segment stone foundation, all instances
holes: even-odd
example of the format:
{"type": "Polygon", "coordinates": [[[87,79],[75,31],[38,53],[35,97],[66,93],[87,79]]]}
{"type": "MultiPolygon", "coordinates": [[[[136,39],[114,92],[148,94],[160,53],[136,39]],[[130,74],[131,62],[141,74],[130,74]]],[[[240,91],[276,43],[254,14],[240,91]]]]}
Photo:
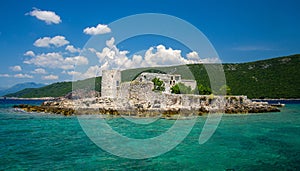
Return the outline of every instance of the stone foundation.
{"type": "Polygon", "coordinates": [[[66,115],[67,116],[73,115],[94,114],[103,114],[113,116],[121,116],[119,115],[137,117],[157,117],[169,119],[177,118],[177,116],[185,117],[194,116],[200,116],[212,113],[226,113],[230,114],[241,113],[241,114],[250,113],[280,112],[280,110],[276,107],[272,106],[265,102],[253,102],[245,96],[229,96],[225,97],[208,95],[209,96],[191,95],[159,94],[158,93],[159,98],[149,100],[145,95],[143,100],[138,98],[141,96],[135,96],[136,94],[132,96],[131,101],[120,103],[120,99],[103,97],[74,100],[65,99],[57,101],[47,101],[40,105],[42,106],[18,105],[14,106],[14,108],[19,108],[28,112],[41,112],[66,115]]]}

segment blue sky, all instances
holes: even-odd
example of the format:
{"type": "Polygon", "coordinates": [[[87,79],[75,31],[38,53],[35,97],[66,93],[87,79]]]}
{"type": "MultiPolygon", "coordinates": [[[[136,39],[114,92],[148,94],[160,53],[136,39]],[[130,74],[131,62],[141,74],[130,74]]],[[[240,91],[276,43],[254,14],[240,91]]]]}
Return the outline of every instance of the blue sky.
{"type": "MultiPolygon", "coordinates": [[[[118,19],[131,15],[145,13],[159,13],[171,15],[185,20],[202,31],[214,46],[222,62],[243,62],[252,61],[274,57],[300,53],[300,14],[298,10],[300,6],[300,1],[223,1],[184,1],[156,0],[147,1],[133,0],[89,1],[54,0],[48,1],[27,1],[5,0],[0,2],[0,47],[1,53],[0,76],[0,87],[7,87],[18,83],[31,81],[45,83],[50,83],[59,81],[72,80],[73,76],[77,74],[74,70],[74,63],[85,65],[91,61],[86,61],[80,53],[88,40],[93,36],[91,29],[89,33],[84,33],[84,29],[95,27],[99,24],[103,26],[108,25],[118,19]],[[50,18],[44,19],[38,18],[35,12],[50,11],[50,18]],[[49,57],[49,63],[45,63],[49,57]]],[[[114,47],[111,52],[121,55],[127,51],[132,52],[144,49],[143,53],[151,47],[155,47],[152,55],[157,55],[160,50],[166,53],[172,52],[185,58],[190,51],[178,43],[169,39],[159,38],[152,38],[145,36],[128,43],[124,43],[114,47]],[[175,50],[181,50],[181,54],[177,54],[175,50]]],[[[131,59],[133,54],[128,53],[127,56],[131,59]]]]}

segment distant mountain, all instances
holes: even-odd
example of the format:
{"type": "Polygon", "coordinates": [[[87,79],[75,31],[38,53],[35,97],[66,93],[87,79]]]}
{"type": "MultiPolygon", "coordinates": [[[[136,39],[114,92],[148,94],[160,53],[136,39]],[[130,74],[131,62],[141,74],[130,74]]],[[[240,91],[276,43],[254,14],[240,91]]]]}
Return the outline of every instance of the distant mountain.
{"type": "Polygon", "coordinates": [[[8,88],[2,87],[0,87],[0,91],[3,90],[7,89],[8,88]]]}
{"type": "MultiPolygon", "coordinates": [[[[72,82],[58,82],[56,83],[55,83],[38,88],[27,88],[22,90],[15,93],[8,94],[5,96],[10,97],[19,97],[23,98],[42,97],[57,97],[64,96],[70,92],[72,91],[72,82]]],[[[93,78],[77,81],[75,86],[79,89],[86,89],[93,90],[95,86],[96,87],[96,91],[100,91],[101,85],[101,77],[97,77],[94,82],[93,78]]]]}
{"type": "Polygon", "coordinates": [[[9,88],[4,89],[0,89],[0,96],[6,96],[4,95],[9,94],[14,93],[27,88],[39,88],[45,86],[45,84],[36,83],[32,82],[25,82],[27,83],[23,83],[17,84],[9,88]]]}
{"type": "MultiPolygon", "coordinates": [[[[252,62],[223,64],[227,84],[231,89],[231,93],[234,95],[246,95],[250,98],[300,98],[300,54],[287,56],[252,62]]],[[[136,74],[146,70],[153,69],[159,70],[168,73],[181,74],[182,79],[195,79],[198,85],[201,84],[205,86],[210,86],[209,78],[204,65],[202,64],[191,64],[188,65],[165,67],[142,68],[132,69],[122,71],[122,81],[129,81],[135,78],[136,74]]],[[[63,96],[72,91],[72,82],[63,82],[59,83],[55,83],[41,88],[35,88],[25,89],[16,93],[6,95],[10,97],[54,97],[63,96]]],[[[101,90],[101,77],[96,77],[95,85],[91,85],[90,79],[78,81],[78,82],[82,88],[91,88],[96,87],[97,92],[101,90]]],[[[208,65],[215,65],[213,64],[205,64],[208,65]]]]}

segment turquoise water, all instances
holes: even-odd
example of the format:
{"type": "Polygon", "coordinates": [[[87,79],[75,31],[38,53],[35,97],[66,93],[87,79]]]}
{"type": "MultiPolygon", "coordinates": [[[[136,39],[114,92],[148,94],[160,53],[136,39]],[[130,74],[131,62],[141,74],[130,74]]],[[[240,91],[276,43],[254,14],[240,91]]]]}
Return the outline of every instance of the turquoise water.
{"type": "MultiPolygon", "coordinates": [[[[76,117],[65,117],[57,115],[29,113],[16,112],[10,107],[14,104],[19,103],[28,103],[37,104],[41,102],[33,101],[6,101],[0,100],[0,170],[22,170],[26,169],[35,170],[43,170],[56,169],[65,170],[102,170],[224,170],[228,169],[241,170],[300,170],[300,104],[288,104],[280,113],[276,113],[245,115],[224,115],[218,128],[209,141],[202,145],[198,144],[199,135],[205,121],[206,117],[199,117],[195,125],[190,133],[183,142],[172,150],[160,156],[152,158],[137,160],[122,158],[112,155],[101,149],[90,140],[81,128],[76,117]]],[[[127,120],[120,118],[108,120],[108,123],[117,131],[124,135],[139,138],[147,138],[159,135],[171,127],[174,121],[166,120],[159,120],[149,125],[140,125],[129,123],[127,120]]]]}

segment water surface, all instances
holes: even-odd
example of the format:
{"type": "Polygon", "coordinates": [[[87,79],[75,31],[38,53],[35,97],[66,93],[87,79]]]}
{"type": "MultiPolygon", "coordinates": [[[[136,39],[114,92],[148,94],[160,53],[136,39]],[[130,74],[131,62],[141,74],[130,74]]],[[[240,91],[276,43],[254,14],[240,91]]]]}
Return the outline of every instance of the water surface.
{"type": "MultiPolygon", "coordinates": [[[[300,104],[287,104],[280,113],[255,114],[243,115],[223,115],[220,125],[209,141],[202,145],[198,143],[199,135],[205,121],[206,117],[199,117],[194,127],[190,133],[182,143],[172,150],[160,156],[147,159],[137,160],[122,158],[112,155],[101,149],[90,140],[81,128],[79,123],[76,117],[67,117],[51,114],[43,114],[19,112],[15,111],[10,107],[14,104],[28,103],[33,104],[39,104],[43,101],[36,101],[0,100],[0,170],[18,170],[22,169],[45,170],[54,169],[73,170],[77,170],[81,169],[86,170],[130,170],[134,169],[139,170],[222,170],[230,169],[239,170],[300,170],[300,104]]],[[[121,118],[115,118],[107,121],[111,126],[115,130],[126,136],[134,138],[148,138],[160,135],[171,127],[174,121],[160,119],[148,125],[132,123],[125,119],[121,118]]]]}

